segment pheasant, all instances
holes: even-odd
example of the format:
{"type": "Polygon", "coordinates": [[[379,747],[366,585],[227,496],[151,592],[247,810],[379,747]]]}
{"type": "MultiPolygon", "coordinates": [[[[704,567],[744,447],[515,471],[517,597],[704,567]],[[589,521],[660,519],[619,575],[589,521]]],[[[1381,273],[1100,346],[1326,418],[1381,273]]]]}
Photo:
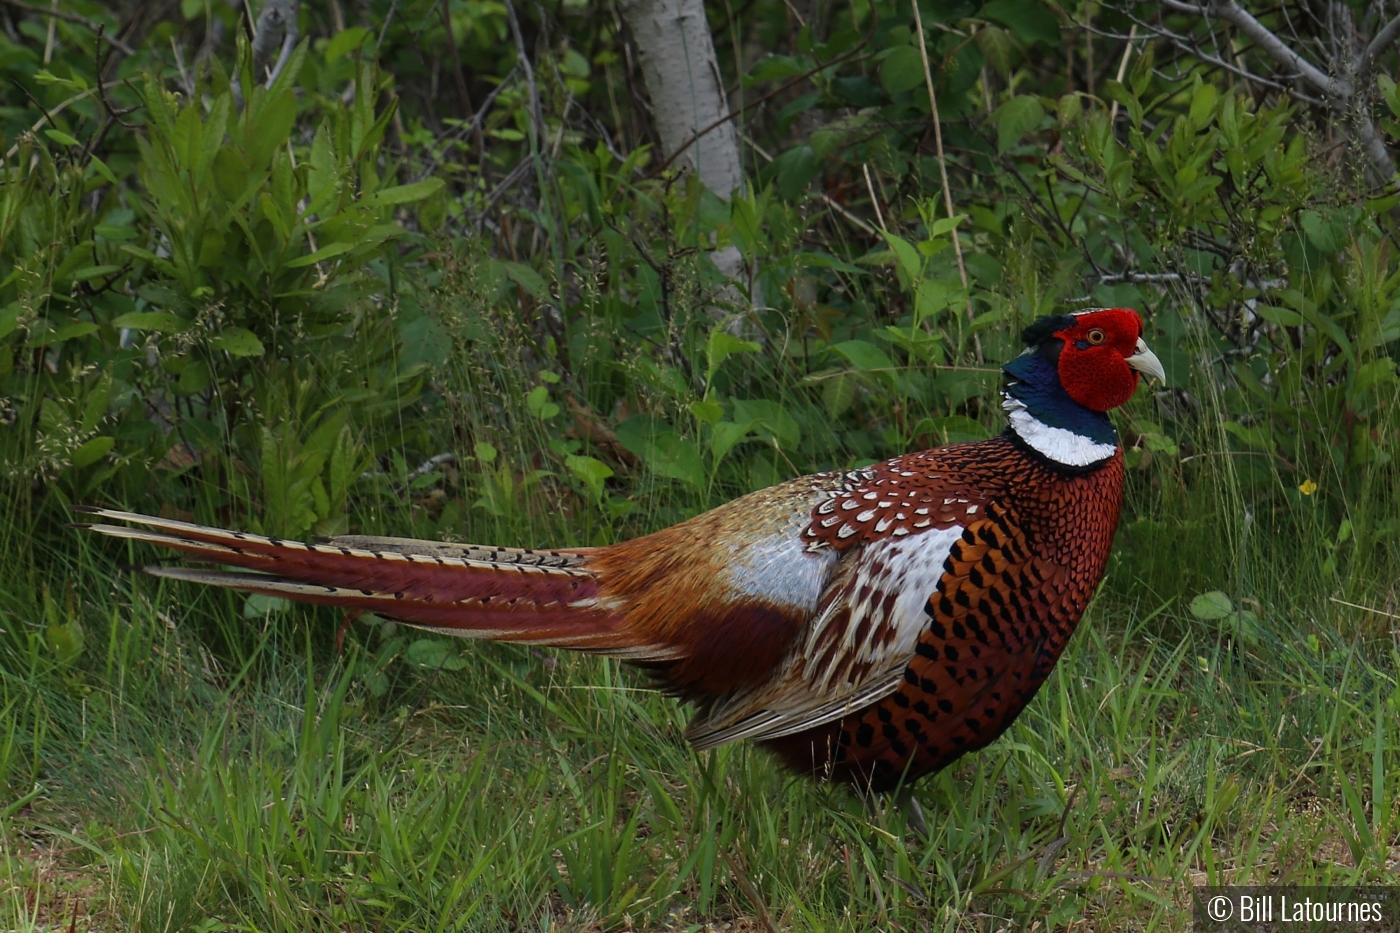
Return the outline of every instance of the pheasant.
{"type": "Polygon", "coordinates": [[[654,534],[601,548],[533,550],[351,535],[308,544],[100,508],[81,509],[106,522],[85,526],[98,533],[173,548],[205,563],[243,568],[235,571],[179,566],[145,567],[157,576],[369,612],[440,633],[589,652],[620,658],[649,672],[666,689],[698,709],[685,734],[697,750],[748,738],[768,748],[791,768],[874,791],[889,791],[993,742],[1031,701],[1064,649],[1104,572],[1120,511],[1125,474],[1121,447],[1107,412],[1130,399],[1142,374],[1166,381],[1160,362],[1143,341],[1140,316],[1127,309],[1095,309],[1040,318],[1022,333],[1027,350],[1004,366],[1003,404],[1010,425],[999,437],[908,454],[869,467],[807,476],[764,489],[654,534]]]}

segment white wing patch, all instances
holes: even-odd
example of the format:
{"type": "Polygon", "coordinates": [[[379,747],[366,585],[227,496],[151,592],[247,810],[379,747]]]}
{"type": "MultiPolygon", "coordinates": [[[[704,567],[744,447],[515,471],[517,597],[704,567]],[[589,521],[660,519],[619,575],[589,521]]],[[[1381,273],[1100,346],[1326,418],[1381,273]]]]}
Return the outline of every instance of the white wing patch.
{"type": "Polygon", "coordinates": [[[733,596],[753,596],[778,606],[789,607],[804,614],[816,613],[839,554],[830,550],[819,553],[809,551],[800,534],[808,518],[805,513],[800,515],[791,528],[783,528],[750,544],[743,545],[727,558],[719,577],[733,596]]]}
{"type": "Polygon", "coordinates": [[[964,530],[959,525],[872,543],[850,556],[822,598],[823,608],[778,673],[763,685],[725,699],[692,722],[687,737],[698,750],[746,738],[761,740],[781,737],[841,718],[849,712],[874,702],[896,689],[928,620],[923,608],[936,589],[951,548],[964,530]]]}

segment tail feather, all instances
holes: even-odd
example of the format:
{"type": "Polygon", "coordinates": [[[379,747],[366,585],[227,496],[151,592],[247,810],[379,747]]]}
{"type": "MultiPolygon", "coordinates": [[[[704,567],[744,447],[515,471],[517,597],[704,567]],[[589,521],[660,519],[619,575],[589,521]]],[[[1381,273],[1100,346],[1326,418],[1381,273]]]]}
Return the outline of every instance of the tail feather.
{"type": "Polygon", "coordinates": [[[588,551],[536,551],[357,536],[334,538],[319,544],[307,544],[144,515],[97,508],[83,508],[79,511],[130,525],[99,523],[85,526],[104,535],[171,548],[199,561],[238,567],[254,573],[157,566],[144,568],[153,575],[364,611],[454,635],[570,648],[641,660],[664,660],[673,653],[666,645],[650,644],[624,626],[621,601],[610,597],[589,564],[588,551]]]}

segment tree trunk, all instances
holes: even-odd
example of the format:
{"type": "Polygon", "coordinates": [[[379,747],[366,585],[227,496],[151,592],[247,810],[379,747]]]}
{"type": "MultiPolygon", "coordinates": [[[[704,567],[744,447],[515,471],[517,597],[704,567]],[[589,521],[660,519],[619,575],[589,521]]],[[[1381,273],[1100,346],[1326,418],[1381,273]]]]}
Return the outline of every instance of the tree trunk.
{"type": "MultiPolygon", "coordinates": [[[[621,0],[621,11],[637,46],[645,83],[651,101],[654,122],[667,158],[696,172],[702,185],[727,202],[744,181],[737,135],[733,122],[725,119],[729,111],[702,0],[621,0]]],[[[763,305],[754,267],[746,268],[742,255],[735,245],[710,253],[716,268],[734,282],[747,282],[751,308],[763,305]]],[[[736,306],[746,303],[735,287],[727,286],[722,297],[736,306]]],[[[742,330],[742,321],[734,320],[731,325],[742,330]]]]}
{"type": "Polygon", "coordinates": [[[637,46],[646,87],[651,100],[654,123],[665,151],[662,157],[674,157],[673,164],[691,166],[707,189],[726,201],[744,182],[736,132],[731,121],[720,122],[729,112],[702,0],[622,0],[620,8],[637,46]]]}

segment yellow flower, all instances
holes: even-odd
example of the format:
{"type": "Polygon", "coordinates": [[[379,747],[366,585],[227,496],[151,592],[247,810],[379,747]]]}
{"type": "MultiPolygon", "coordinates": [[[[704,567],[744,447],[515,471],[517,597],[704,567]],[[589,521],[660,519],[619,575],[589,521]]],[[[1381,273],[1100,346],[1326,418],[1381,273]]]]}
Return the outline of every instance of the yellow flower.
{"type": "Polygon", "coordinates": [[[1298,486],[1298,490],[1305,496],[1310,496],[1315,493],[1318,488],[1317,484],[1310,479],[1308,479],[1298,486]]]}

